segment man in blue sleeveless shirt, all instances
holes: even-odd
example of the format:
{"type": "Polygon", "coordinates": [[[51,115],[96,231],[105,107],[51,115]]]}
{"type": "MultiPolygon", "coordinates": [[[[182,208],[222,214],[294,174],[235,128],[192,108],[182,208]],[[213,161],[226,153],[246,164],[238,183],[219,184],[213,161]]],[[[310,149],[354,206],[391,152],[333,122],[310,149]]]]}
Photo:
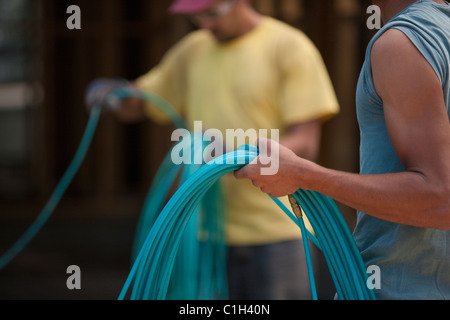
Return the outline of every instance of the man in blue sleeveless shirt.
{"type": "Polygon", "coordinates": [[[377,265],[381,272],[381,289],[374,291],[378,299],[450,299],[450,72],[450,5],[444,0],[373,0],[374,4],[380,7],[385,24],[369,44],[357,89],[357,111],[361,134],[360,174],[347,173],[328,169],[298,157],[291,151],[280,146],[280,170],[276,176],[260,176],[260,164],[251,164],[234,174],[239,179],[250,178],[257,187],[275,197],[293,193],[300,188],[319,192],[358,210],[358,218],[354,236],[366,266],[377,265]]]}

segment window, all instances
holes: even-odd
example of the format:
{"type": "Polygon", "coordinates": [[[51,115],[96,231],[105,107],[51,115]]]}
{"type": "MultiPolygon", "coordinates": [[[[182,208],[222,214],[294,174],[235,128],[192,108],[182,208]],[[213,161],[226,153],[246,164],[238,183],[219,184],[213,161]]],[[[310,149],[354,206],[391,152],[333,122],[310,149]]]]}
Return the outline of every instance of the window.
{"type": "Polygon", "coordinates": [[[29,171],[29,155],[30,150],[28,112],[30,105],[31,84],[36,76],[38,57],[35,52],[36,30],[36,18],[37,12],[34,0],[0,0],[0,199],[20,196],[25,193],[28,187],[29,171]]]}

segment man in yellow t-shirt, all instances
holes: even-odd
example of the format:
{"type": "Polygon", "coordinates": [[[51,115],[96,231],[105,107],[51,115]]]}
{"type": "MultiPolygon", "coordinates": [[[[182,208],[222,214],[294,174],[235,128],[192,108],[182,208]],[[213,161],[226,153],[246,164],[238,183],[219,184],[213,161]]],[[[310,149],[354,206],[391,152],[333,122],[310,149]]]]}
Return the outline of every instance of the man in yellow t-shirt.
{"type": "MultiPolygon", "coordinates": [[[[175,108],[192,129],[195,121],[202,121],[203,128],[217,128],[225,138],[227,129],[258,130],[279,130],[280,142],[303,157],[314,160],[319,150],[322,123],[339,112],[339,107],[332,85],[320,54],[311,41],[300,31],[272,18],[260,15],[252,7],[249,0],[177,0],[171,7],[171,12],[185,14],[201,28],[188,35],[167,52],[160,64],[136,80],[133,85],[161,96],[175,108]]],[[[229,293],[231,299],[310,299],[310,291],[299,229],[280,209],[271,199],[248,181],[238,181],[230,174],[221,179],[226,201],[226,236],[228,248],[228,263],[229,293]]],[[[146,104],[136,99],[129,99],[118,108],[114,108],[119,117],[125,120],[136,120],[147,116],[161,123],[168,122],[167,116],[150,104],[146,104]]],[[[107,105],[109,101],[104,101],[105,95],[116,87],[125,85],[122,81],[100,80],[93,95],[107,105]]],[[[229,147],[236,147],[234,141],[223,141],[229,147]]],[[[287,199],[281,199],[287,204],[287,199]]]]}

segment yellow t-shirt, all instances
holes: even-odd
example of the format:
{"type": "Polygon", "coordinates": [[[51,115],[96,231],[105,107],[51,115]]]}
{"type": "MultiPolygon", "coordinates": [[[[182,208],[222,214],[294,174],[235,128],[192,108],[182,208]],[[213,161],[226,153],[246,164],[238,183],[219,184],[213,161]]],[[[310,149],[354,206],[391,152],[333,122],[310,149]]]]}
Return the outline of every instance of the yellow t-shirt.
{"type": "MultiPolygon", "coordinates": [[[[328,74],[320,54],[312,42],[300,31],[284,23],[269,17],[264,17],[261,23],[247,34],[235,40],[224,43],[217,42],[209,32],[204,30],[195,31],[184,38],[167,53],[159,65],[135,81],[141,89],[150,91],[166,99],[186,120],[188,125],[193,127],[194,121],[202,121],[204,128],[211,128],[220,130],[225,138],[227,129],[259,130],[264,129],[279,129],[281,137],[290,124],[318,119],[325,120],[339,112],[339,106],[328,74]]],[[[230,173],[221,179],[227,205],[226,233],[228,245],[255,245],[300,238],[299,229],[276,204],[249,181],[238,181],[230,173]]],[[[148,104],[147,110],[150,117],[159,122],[167,122],[168,118],[153,106],[148,104]]],[[[287,198],[281,200],[290,208],[287,198]]]]}

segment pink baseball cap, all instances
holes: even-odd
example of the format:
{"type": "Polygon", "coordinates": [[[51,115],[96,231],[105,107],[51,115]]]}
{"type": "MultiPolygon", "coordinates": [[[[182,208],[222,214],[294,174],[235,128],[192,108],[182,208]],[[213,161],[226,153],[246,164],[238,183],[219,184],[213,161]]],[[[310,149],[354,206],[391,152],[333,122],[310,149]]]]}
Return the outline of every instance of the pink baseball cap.
{"type": "Polygon", "coordinates": [[[189,14],[203,11],[205,9],[212,3],[215,1],[213,0],[177,0],[170,6],[169,11],[174,14],[189,14]]]}

